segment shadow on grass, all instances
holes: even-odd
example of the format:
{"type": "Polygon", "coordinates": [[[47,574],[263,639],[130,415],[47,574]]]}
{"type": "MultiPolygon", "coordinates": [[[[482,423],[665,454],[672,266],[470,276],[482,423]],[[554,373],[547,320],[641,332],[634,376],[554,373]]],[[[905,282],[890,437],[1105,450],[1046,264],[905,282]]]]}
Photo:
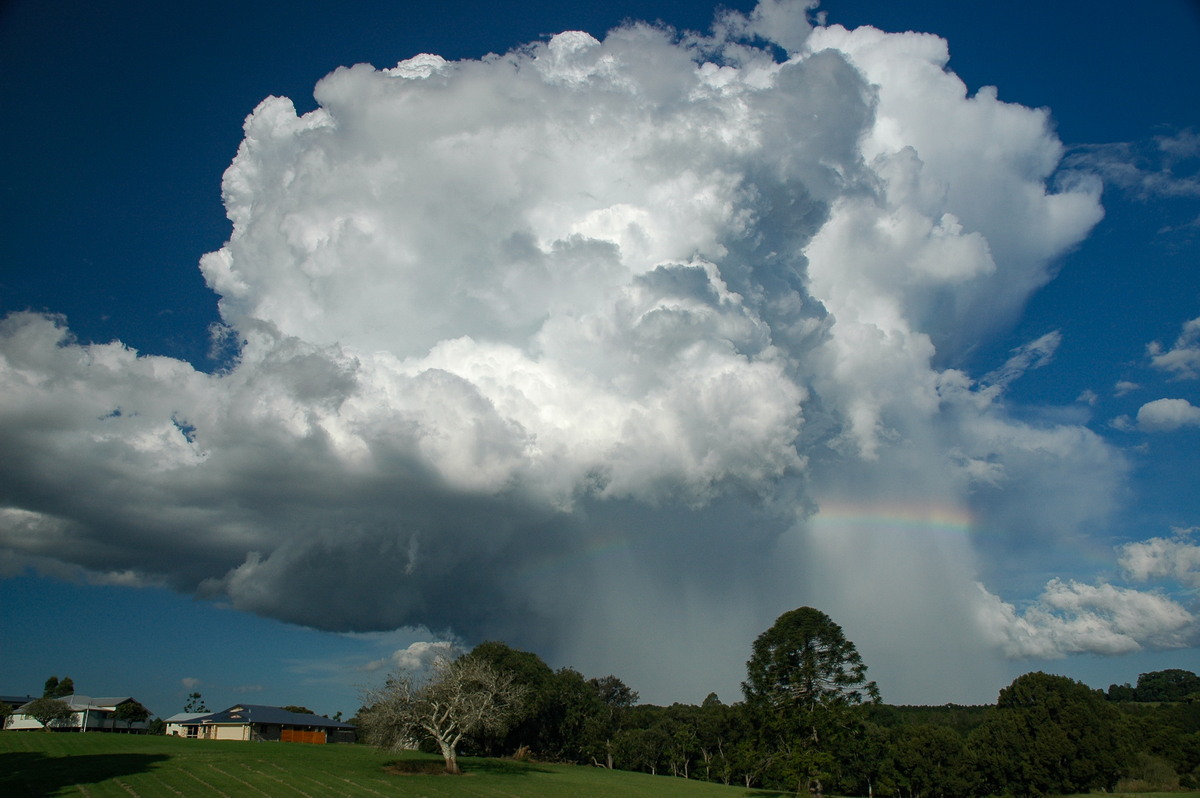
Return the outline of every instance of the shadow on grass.
{"type": "Polygon", "coordinates": [[[51,796],[70,786],[100,783],[112,779],[150,771],[153,766],[171,758],[164,754],[97,754],[54,757],[38,752],[14,752],[0,754],[0,795],[51,796]]]}

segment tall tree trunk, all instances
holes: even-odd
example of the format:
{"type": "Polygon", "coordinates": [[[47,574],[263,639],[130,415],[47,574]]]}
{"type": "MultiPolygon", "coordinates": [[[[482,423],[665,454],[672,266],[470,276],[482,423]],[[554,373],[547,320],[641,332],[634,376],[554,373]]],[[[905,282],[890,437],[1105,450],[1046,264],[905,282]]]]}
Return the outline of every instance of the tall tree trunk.
{"type": "Polygon", "coordinates": [[[457,775],[462,773],[457,764],[457,756],[455,747],[443,741],[439,740],[439,746],[445,762],[445,773],[457,775]]]}

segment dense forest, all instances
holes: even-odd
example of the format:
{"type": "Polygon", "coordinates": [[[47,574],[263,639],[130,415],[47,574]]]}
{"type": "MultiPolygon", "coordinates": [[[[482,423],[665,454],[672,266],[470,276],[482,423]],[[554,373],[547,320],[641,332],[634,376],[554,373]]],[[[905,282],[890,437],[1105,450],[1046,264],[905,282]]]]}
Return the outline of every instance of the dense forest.
{"type": "MultiPolygon", "coordinates": [[[[857,652],[837,624],[816,609],[802,608],[786,613],[755,641],[740,702],[724,703],[712,693],[699,705],[639,705],[637,694],[615,676],[588,678],[572,668],[552,669],[536,655],[498,642],[482,643],[461,660],[492,667],[520,700],[501,723],[482,724],[456,742],[462,753],[571,762],[691,779],[815,794],[933,798],[988,795],[1037,796],[1095,791],[1197,789],[1200,785],[1200,678],[1188,671],[1170,670],[1139,675],[1136,685],[1112,685],[1105,693],[1066,677],[1039,672],[1021,675],[989,706],[894,706],[883,704],[857,652]]],[[[415,744],[422,735],[398,732],[394,720],[385,720],[382,692],[358,714],[367,738],[390,744],[415,744]]]]}

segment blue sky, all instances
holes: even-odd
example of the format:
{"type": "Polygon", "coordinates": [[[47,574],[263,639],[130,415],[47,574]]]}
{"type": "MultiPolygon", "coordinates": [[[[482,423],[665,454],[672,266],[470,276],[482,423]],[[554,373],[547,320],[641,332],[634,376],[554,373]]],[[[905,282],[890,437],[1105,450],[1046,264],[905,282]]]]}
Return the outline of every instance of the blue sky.
{"type": "Polygon", "coordinates": [[[0,689],[35,692],[52,673],[95,695],[131,693],[165,716],[198,689],[214,710],[241,700],[353,713],[357,687],[428,653],[430,640],[503,638],[591,676],[614,672],[653,702],[735,699],[750,641],[781,612],[806,603],[827,610],[857,644],[890,703],[988,702],[1016,673],[1045,668],[1103,687],[1155,668],[1197,668],[1198,496],[1200,312],[1200,119],[1200,17],[1195,3],[909,4],[828,1],[813,34],[787,34],[803,16],[786,4],[737,2],[708,43],[607,30],[637,19],[708,33],[715,8],[706,2],[617,2],[578,11],[558,3],[225,3],[166,11],[158,4],[6,3],[0,11],[0,134],[10,162],[0,199],[0,314],[12,314],[2,336],[0,519],[0,689]],[[941,80],[928,39],[840,34],[834,25],[943,36],[966,97],[941,80]],[[244,347],[210,355],[214,323],[244,347]],[[423,52],[451,62],[410,61],[406,76],[380,73],[423,52]],[[702,80],[685,63],[723,65],[702,80]],[[324,81],[338,66],[374,65],[324,81]]]}

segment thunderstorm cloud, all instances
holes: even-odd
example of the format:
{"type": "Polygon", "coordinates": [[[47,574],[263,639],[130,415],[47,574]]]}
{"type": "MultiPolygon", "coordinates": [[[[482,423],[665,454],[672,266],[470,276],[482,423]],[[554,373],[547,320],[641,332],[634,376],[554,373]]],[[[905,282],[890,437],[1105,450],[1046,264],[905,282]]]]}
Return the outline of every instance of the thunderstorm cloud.
{"type": "MultiPolygon", "coordinates": [[[[993,652],[1039,657],[1184,645],[1196,621],[1183,605],[1153,591],[1053,580],[1023,609],[998,597],[1015,559],[992,556],[1035,540],[1059,548],[1110,514],[1128,467],[1121,453],[1080,423],[1018,420],[1004,402],[1009,384],[1050,361],[1062,335],[1049,332],[976,377],[960,367],[982,342],[1010,327],[1029,298],[1102,217],[1099,177],[1067,169],[1047,112],[1002,102],[990,87],[971,95],[948,67],[947,42],[932,35],[810,25],[807,4],[768,0],[750,15],[724,13],[704,36],[631,22],[602,39],[572,31],[475,61],[419,54],[385,70],[362,64],[333,71],[315,86],[316,109],[298,116],[291,99],[269,96],[246,118],[244,139],[222,183],[231,237],[199,262],[237,356],[213,373],[114,343],[79,344],[62,317],[17,312],[0,322],[0,547],[5,566],[170,586],[273,618],[343,633],[415,627],[450,630],[467,642],[496,637],[593,674],[617,672],[648,699],[697,701],[717,685],[737,683],[751,640],[781,612],[807,602],[826,609],[859,644],[890,699],[966,689],[944,675],[955,665],[982,668],[993,652]]],[[[1196,320],[1154,363],[1181,378],[1195,376],[1196,320]]],[[[1159,430],[1195,423],[1194,406],[1154,405],[1137,422],[1159,430]]],[[[1124,551],[1129,567],[1146,576],[1163,571],[1162,542],[1124,551]]],[[[417,661],[432,649],[420,645],[393,658],[417,661]]]]}

